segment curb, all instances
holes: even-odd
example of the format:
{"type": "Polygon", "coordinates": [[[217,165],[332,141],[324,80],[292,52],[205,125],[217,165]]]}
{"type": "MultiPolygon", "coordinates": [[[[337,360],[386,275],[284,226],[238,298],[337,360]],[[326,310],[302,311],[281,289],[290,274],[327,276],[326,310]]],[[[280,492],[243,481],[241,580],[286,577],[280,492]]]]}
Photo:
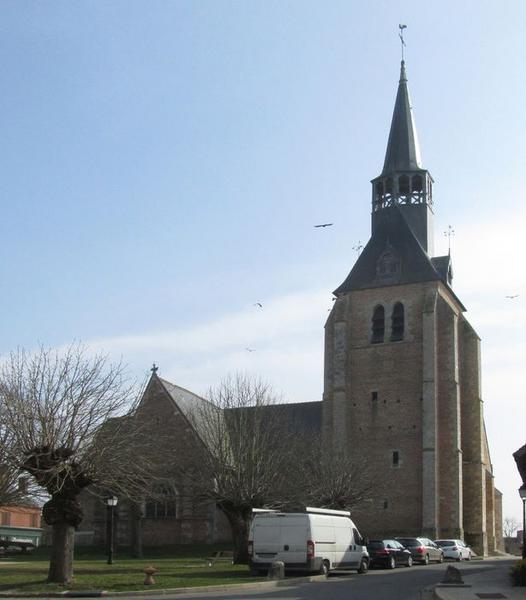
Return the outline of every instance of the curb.
{"type": "Polygon", "coordinates": [[[222,592],[227,591],[245,590],[249,589],[285,587],[301,583],[318,582],[327,580],[327,575],[312,575],[314,576],[298,577],[279,580],[261,581],[252,583],[228,584],[179,588],[147,589],[117,592],[113,592],[104,590],[89,590],[83,591],[79,590],[59,592],[0,592],[0,598],[82,598],[115,597],[151,596],[174,595],[192,593],[222,592]]]}

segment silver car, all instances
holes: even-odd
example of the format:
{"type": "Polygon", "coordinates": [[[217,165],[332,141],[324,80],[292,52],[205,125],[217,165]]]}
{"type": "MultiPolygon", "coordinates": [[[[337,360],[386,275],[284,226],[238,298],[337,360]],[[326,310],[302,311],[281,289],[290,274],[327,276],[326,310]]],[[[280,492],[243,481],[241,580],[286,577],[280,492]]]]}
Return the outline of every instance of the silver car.
{"type": "Polygon", "coordinates": [[[470,560],[474,553],[469,546],[466,545],[462,540],[456,539],[439,539],[435,541],[436,545],[443,549],[444,558],[453,559],[457,561],[466,560],[470,560]]]}

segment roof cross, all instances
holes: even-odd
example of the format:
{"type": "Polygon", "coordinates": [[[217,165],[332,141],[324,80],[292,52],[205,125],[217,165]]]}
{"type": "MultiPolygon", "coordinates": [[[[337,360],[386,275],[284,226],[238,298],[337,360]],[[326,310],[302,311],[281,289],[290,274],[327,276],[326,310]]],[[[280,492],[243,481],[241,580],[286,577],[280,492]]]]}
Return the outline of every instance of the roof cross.
{"type": "Polygon", "coordinates": [[[156,374],[158,370],[158,366],[154,362],[151,369],[152,373],[156,374]]]}

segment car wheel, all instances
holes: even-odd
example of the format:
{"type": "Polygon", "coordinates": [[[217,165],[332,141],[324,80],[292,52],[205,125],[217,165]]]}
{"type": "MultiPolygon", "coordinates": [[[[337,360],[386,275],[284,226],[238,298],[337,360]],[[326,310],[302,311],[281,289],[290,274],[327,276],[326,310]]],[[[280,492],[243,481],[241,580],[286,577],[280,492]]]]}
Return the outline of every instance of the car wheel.
{"type": "Polygon", "coordinates": [[[444,562],[444,558],[443,554],[440,554],[439,561],[437,562],[442,563],[444,562]]]}
{"type": "Polygon", "coordinates": [[[459,554],[459,556],[455,559],[457,562],[461,562],[462,558],[461,554],[459,554]]]}
{"type": "Polygon", "coordinates": [[[413,563],[412,557],[410,555],[407,560],[406,566],[408,567],[412,567],[413,563]]]}
{"type": "Polygon", "coordinates": [[[328,561],[324,560],[321,564],[319,570],[319,574],[327,576],[329,572],[330,566],[328,561]]]}
{"type": "Polygon", "coordinates": [[[387,568],[391,569],[395,569],[396,565],[395,558],[392,556],[391,556],[388,563],[387,568]]]}
{"type": "Polygon", "coordinates": [[[429,563],[429,555],[426,554],[422,562],[423,562],[424,565],[428,565],[429,563]]]}
{"type": "Polygon", "coordinates": [[[471,557],[471,552],[469,552],[467,557],[466,560],[469,561],[470,561],[472,556],[471,557]]]}
{"type": "Polygon", "coordinates": [[[363,574],[367,573],[369,566],[368,562],[364,557],[361,561],[360,566],[357,572],[359,573],[357,574],[363,574]]]}

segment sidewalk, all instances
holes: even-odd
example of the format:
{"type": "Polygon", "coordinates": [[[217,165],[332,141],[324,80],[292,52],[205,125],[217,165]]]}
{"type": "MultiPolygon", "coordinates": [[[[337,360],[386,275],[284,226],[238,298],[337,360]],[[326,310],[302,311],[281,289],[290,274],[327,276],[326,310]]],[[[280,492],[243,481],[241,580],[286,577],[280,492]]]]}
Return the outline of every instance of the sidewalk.
{"type": "Polygon", "coordinates": [[[435,586],[433,592],[433,598],[436,600],[479,600],[484,599],[491,600],[495,599],[520,600],[526,600],[526,587],[513,587],[508,573],[510,566],[519,558],[510,556],[492,560],[502,561],[503,565],[497,565],[492,569],[471,575],[464,572],[463,575],[464,586],[457,586],[444,584],[435,586]]]}

